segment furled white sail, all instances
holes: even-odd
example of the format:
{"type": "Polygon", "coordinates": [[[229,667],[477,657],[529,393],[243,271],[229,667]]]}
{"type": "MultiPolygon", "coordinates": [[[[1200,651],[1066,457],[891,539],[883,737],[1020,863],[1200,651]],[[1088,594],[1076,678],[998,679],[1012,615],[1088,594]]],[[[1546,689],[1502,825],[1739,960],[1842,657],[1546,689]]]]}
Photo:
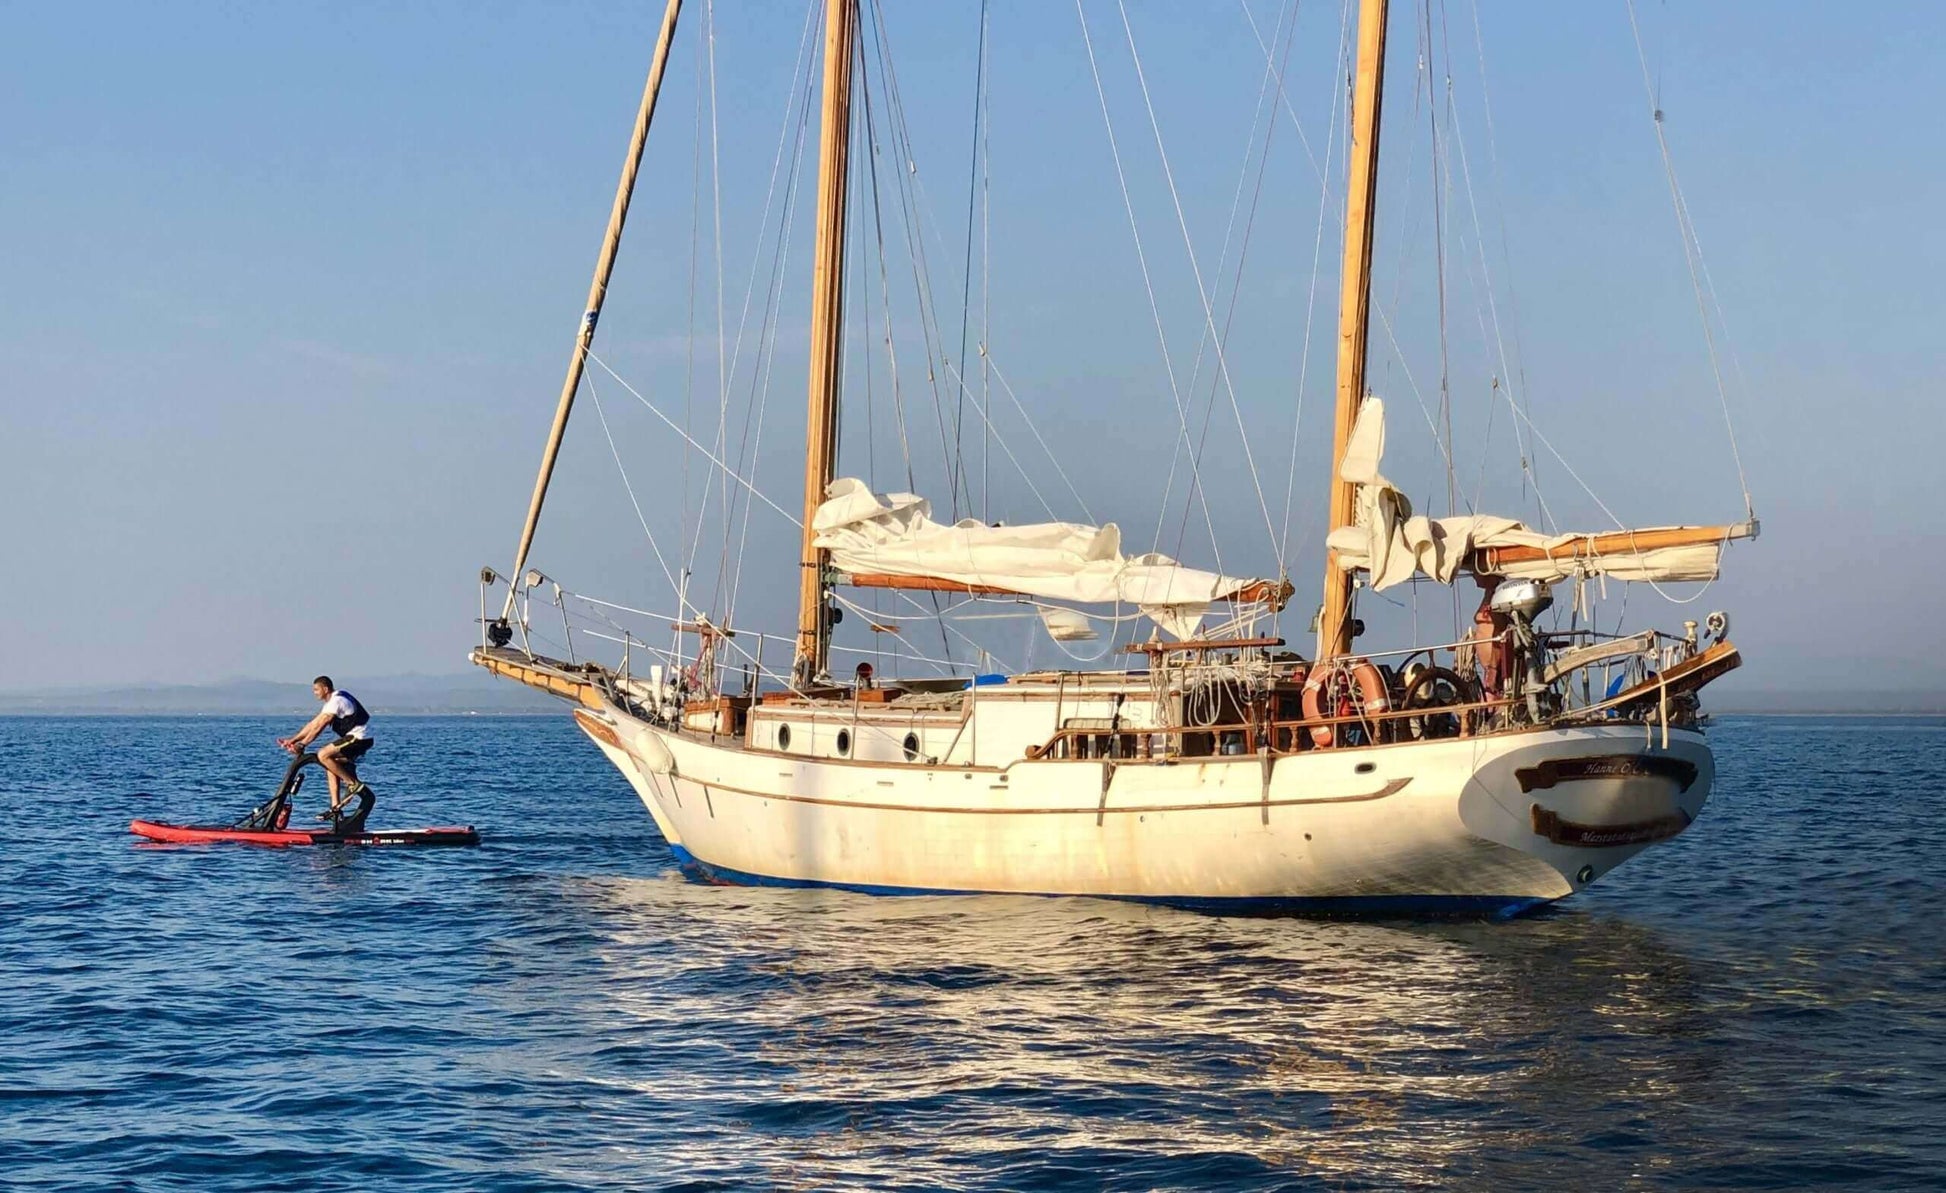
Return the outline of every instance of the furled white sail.
{"type": "Polygon", "coordinates": [[[831,566],[846,574],[919,577],[1076,603],[1121,603],[1135,606],[1178,639],[1193,636],[1210,604],[1261,586],[1261,582],[1230,577],[1185,566],[1161,554],[1122,555],[1118,528],[1113,523],[1098,527],[1060,522],[994,527],[969,518],[949,526],[933,521],[929,501],[910,493],[875,494],[863,480],[842,477],[832,482],[814,516],[815,546],[830,552],[831,566]]]}
{"type": "Polygon", "coordinates": [[[1336,529],[1327,540],[1342,568],[1368,570],[1374,588],[1383,589],[1405,582],[1417,572],[1450,584],[1477,550],[1508,547],[1535,548],[1547,553],[1544,557],[1500,564],[1492,574],[1552,581],[1603,574],[1620,580],[1705,581],[1717,577],[1723,541],[1636,549],[1595,549],[1595,534],[1544,534],[1510,518],[1476,515],[1434,519],[1413,515],[1409,500],[1378,471],[1384,449],[1384,409],[1382,399],[1369,396],[1361,407],[1340,468],[1340,479],[1357,485],[1356,524],[1336,529]]]}

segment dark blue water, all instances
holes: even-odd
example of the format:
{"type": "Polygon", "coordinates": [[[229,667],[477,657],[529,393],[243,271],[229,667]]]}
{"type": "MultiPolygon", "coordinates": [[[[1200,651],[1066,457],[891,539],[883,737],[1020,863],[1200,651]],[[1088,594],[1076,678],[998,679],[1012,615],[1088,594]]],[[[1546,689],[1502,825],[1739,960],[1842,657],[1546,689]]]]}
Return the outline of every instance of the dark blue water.
{"type": "Polygon", "coordinates": [[[364,770],[383,796],[374,825],[475,823],[487,834],[481,850],[408,851],[139,846],[124,828],[131,816],[197,821],[238,815],[275,785],[285,761],[269,741],[292,724],[244,719],[0,719],[7,847],[0,854],[0,1185],[10,1189],[1027,1189],[1940,1187],[1946,1168],[1946,721],[1734,718],[1718,726],[1720,789],[1697,827],[1557,909],[1513,924],[1378,924],[1220,918],[1102,901],[995,898],[884,899],[833,892],[714,888],[684,882],[630,791],[565,720],[389,719],[364,770]]]}

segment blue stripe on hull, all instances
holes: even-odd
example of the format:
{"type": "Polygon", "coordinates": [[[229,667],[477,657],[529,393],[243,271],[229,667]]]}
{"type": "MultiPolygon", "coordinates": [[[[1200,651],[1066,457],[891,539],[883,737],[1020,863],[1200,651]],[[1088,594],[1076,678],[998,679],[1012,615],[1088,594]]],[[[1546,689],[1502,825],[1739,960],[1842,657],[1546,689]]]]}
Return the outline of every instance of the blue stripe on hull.
{"type": "MultiPolygon", "coordinates": [[[[1300,915],[1320,917],[1365,918],[1512,919],[1553,901],[1545,898],[1526,896],[1399,895],[1327,897],[1193,897],[1104,895],[1087,897],[1108,898],[1220,915],[1300,915]]],[[[694,881],[723,885],[793,888],[824,888],[887,896],[967,895],[995,893],[969,890],[862,884],[776,877],[739,871],[700,861],[683,846],[670,846],[683,874],[694,881]]]]}

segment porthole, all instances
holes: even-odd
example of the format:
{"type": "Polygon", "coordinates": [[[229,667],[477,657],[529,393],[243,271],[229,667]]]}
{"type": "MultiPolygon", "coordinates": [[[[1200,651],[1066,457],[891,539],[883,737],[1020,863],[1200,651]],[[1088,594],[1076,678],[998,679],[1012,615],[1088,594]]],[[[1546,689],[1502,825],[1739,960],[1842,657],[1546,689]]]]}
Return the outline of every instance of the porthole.
{"type": "Polygon", "coordinates": [[[839,756],[846,757],[850,754],[851,738],[849,731],[841,729],[836,736],[836,750],[839,756]]]}
{"type": "Polygon", "coordinates": [[[785,751],[790,749],[791,733],[790,728],[787,724],[778,726],[777,735],[777,749],[785,751]]]}
{"type": "Polygon", "coordinates": [[[903,748],[904,756],[907,761],[916,761],[920,754],[920,743],[916,733],[908,733],[903,740],[903,748]]]}

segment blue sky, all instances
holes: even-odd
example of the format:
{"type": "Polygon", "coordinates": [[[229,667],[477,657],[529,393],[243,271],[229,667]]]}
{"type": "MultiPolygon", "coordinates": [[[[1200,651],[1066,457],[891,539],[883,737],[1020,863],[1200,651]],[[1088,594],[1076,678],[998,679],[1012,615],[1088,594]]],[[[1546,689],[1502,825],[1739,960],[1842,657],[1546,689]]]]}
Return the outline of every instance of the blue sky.
{"type": "MultiPolygon", "coordinates": [[[[659,4],[0,5],[0,486],[12,545],[0,687],[459,670],[474,631],[476,569],[510,557],[659,19],[659,4]]],[[[1939,687],[1939,505],[1942,91],[1934,60],[1946,11],[1927,4],[1874,6],[1870,22],[1822,3],[1638,4],[1669,141],[1729,329],[1730,403],[1765,537],[1730,553],[1728,575],[1695,606],[1630,595],[1633,624],[1731,609],[1751,688],[1939,687]]],[[[1432,74],[1420,75],[1422,11],[1395,3],[1376,292],[1401,341],[1375,349],[1371,381],[1394,415],[1388,475],[1443,514],[1445,473],[1415,397],[1438,402],[1431,126],[1445,122],[1448,355],[1458,487],[1493,508],[1531,516],[1497,376],[1493,313],[1535,422],[1614,512],[1633,523],[1737,520],[1743,509],[1624,5],[1480,2],[1484,90],[1470,2],[1432,10],[1432,74]]],[[[990,292],[992,356],[1067,470],[1079,502],[996,394],[996,421],[1060,516],[1119,521],[1131,547],[1152,546],[1177,420],[1078,24],[1071,7],[996,0],[991,17],[988,269],[975,239],[973,340],[990,292]]],[[[1275,533],[1267,533],[1225,391],[1219,389],[1204,470],[1219,533],[1163,534],[1163,548],[1237,572],[1275,571],[1296,403],[1303,394],[1289,564],[1306,620],[1319,573],[1337,229],[1313,273],[1320,182],[1287,122],[1271,133],[1227,361],[1275,533]],[[1319,295],[1305,370],[1305,314],[1314,277],[1319,295]]],[[[697,192],[700,3],[690,3],[597,352],[705,439],[716,421],[715,238],[709,191],[697,192]]],[[[1139,4],[1128,13],[1191,240],[1221,317],[1230,295],[1216,268],[1239,177],[1256,180],[1265,63],[1240,4],[1139,4]]],[[[934,303],[957,365],[977,5],[886,2],[886,21],[923,197],[934,303]]],[[[715,18],[725,310],[733,336],[752,263],[771,260],[757,234],[805,7],[724,3],[715,18]]],[[[664,609],[669,596],[584,394],[533,562],[579,591],[664,609]]],[[[1204,317],[1116,6],[1091,0],[1087,16],[1173,363],[1185,389],[1204,317]]],[[[677,554],[704,489],[704,466],[599,373],[601,399],[657,540],[677,554]]],[[[757,480],[788,507],[797,493],[809,197],[787,261],[757,480]]],[[[946,504],[923,342],[890,172],[884,178],[893,325],[921,485],[946,504]]],[[[1283,83],[1316,154],[1329,136],[1340,9],[1300,5],[1283,83]]],[[[887,363],[855,346],[844,468],[901,487],[887,363]]],[[[787,631],[795,531],[753,519],[737,620],[787,631]]],[[[1544,492],[1564,524],[1610,524],[1556,460],[1534,454],[1544,492]]],[[[1047,515],[998,455],[978,508],[1011,521],[1047,515]]],[[[1390,614],[1441,635],[1449,600],[1390,614]]],[[[707,511],[695,555],[711,573],[724,531],[707,511]]],[[[747,345],[730,417],[740,426],[757,356],[747,345]]],[[[852,260],[876,294],[877,249],[858,240],[852,260]]],[[[1286,9],[1251,0],[1266,38],[1286,9]]],[[[1190,401],[1210,399],[1208,364],[1190,401]]]]}

